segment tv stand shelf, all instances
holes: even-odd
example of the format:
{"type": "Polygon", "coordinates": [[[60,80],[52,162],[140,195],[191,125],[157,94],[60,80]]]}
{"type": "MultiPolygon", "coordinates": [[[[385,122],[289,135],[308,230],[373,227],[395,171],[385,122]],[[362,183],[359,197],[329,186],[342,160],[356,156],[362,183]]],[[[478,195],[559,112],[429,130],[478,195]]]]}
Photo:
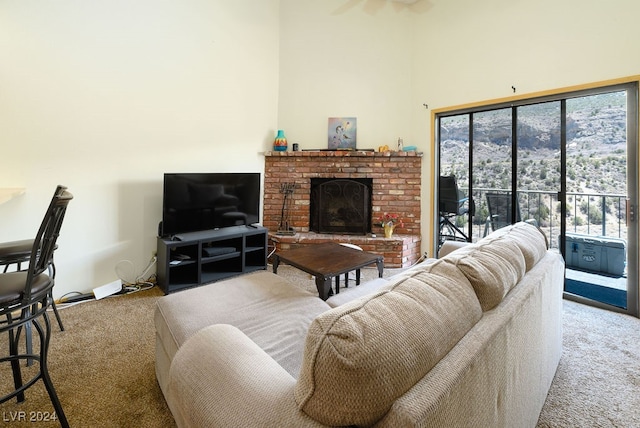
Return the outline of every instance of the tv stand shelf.
{"type": "Polygon", "coordinates": [[[198,286],[230,277],[259,270],[265,270],[267,266],[267,229],[260,226],[250,226],[243,225],[181,234],[180,239],[158,238],[157,243],[158,266],[157,273],[158,284],[165,294],[184,289],[198,286]]]}

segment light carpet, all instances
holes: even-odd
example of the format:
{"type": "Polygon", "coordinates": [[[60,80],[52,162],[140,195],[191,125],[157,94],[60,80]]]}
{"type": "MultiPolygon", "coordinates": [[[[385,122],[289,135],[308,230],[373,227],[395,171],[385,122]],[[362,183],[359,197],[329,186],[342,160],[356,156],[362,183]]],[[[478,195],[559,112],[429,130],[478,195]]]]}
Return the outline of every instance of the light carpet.
{"type": "Polygon", "coordinates": [[[588,306],[571,301],[565,300],[563,306],[563,354],[538,423],[538,427],[640,427],[640,319],[588,306]]]}
{"type": "MultiPolygon", "coordinates": [[[[142,292],[84,303],[61,310],[66,331],[60,332],[55,323],[50,355],[50,372],[71,427],[174,427],[174,423],[155,378],[154,365],[154,337],[153,312],[155,301],[163,294],[158,288],[142,292]]],[[[558,370],[537,427],[640,427],[640,319],[564,301],[564,351],[558,370]]],[[[10,427],[59,426],[54,422],[15,421],[16,417],[37,417],[53,410],[43,385],[40,381],[27,391],[27,401],[19,405],[12,401],[0,405],[0,425],[10,427]]],[[[306,289],[315,290],[313,279],[297,269],[284,265],[279,268],[279,274],[306,289]]],[[[5,364],[0,370],[0,393],[6,392],[11,383],[8,368],[5,364]]],[[[363,269],[363,280],[376,278],[376,269],[363,269]]],[[[6,352],[6,341],[3,337],[0,350],[6,352]]],[[[385,270],[385,276],[393,274],[395,270],[385,270]]]]}

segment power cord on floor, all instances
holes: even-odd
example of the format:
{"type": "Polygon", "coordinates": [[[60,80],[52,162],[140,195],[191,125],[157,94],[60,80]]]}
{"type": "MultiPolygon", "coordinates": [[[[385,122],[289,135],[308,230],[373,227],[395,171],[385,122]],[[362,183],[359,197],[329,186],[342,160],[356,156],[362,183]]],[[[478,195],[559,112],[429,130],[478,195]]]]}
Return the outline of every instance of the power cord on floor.
{"type": "MultiPolygon", "coordinates": [[[[122,284],[122,288],[120,292],[115,293],[107,297],[112,297],[130,294],[151,289],[157,284],[157,278],[155,273],[145,279],[146,275],[157,262],[157,256],[154,255],[141,274],[136,276],[132,281],[122,278],[125,277],[123,265],[130,265],[133,272],[133,263],[128,260],[122,260],[117,263],[115,269],[116,273],[122,284]]],[[[73,291],[65,294],[55,301],[56,309],[63,309],[84,302],[94,300],[93,292],[85,294],[77,291],[73,291]]]]}
{"type": "MultiPolygon", "coordinates": [[[[150,270],[157,262],[157,256],[154,255],[150,261],[147,266],[140,275],[136,278],[136,282],[146,282],[144,279],[150,270]]],[[[153,276],[155,279],[155,274],[153,276]]]]}
{"type": "Polygon", "coordinates": [[[155,274],[154,274],[145,280],[140,279],[135,283],[131,283],[123,284],[123,293],[118,294],[129,294],[150,289],[154,287],[157,283],[157,279],[155,274]]]}

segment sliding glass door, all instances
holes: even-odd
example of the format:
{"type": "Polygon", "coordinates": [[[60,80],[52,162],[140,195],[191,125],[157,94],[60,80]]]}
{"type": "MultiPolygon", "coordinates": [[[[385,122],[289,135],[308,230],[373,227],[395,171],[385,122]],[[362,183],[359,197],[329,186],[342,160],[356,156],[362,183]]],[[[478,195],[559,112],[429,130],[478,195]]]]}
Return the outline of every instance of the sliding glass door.
{"type": "Polygon", "coordinates": [[[504,108],[473,113],[472,140],[472,168],[471,172],[473,187],[474,200],[478,209],[472,222],[480,228],[483,236],[487,234],[493,229],[511,223],[511,214],[514,158],[512,129],[513,113],[512,108],[504,108]]]}
{"type": "Polygon", "coordinates": [[[565,247],[566,278],[565,291],[572,295],[627,309],[629,274],[633,264],[626,261],[629,250],[629,220],[627,216],[627,203],[631,200],[628,183],[630,177],[634,177],[634,172],[629,170],[629,162],[627,90],[609,92],[576,97],[566,100],[567,116],[567,132],[566,153],[567,185],[566,198],[567,214],[566,242],[565,247]]]}
{"type": "MultiPolygon", "coordinates": [[[[546,235],[551,248],[565,256],[566,270],[565,297],[623,312],[638,314],[637,241],[637,224],[633,207],[637,207],[638,87],[635,83],[611,86],[511,102],[507,105],[494,105],[436,114],[439,176],[452,175],[457,177],[461,193],[468,195],[475,209],[468,214],[457,216],[456,223],[471,241],[476,241],[496,229],[521,220],[537,224],[546,235]]],[[[448,237],[438,236],[438,244],[448,237]]]]}

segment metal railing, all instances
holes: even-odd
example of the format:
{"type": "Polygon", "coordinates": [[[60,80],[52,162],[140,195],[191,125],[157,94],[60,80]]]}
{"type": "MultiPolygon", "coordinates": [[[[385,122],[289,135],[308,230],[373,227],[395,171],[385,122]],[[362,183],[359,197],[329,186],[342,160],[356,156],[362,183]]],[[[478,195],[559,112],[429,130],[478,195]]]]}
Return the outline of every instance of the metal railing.
{"type": "MultiPolygon", "coordinates": [[[[627,239],[626,213],[626,195],[618,194],[607,194],[567,192],[567,232],[595,236],[606,236],[627,239]]],[[[560,215],[560,205],[557,192],[530,190],[518,190],[517,194],[521,220],[534,219],[547,236],[551,248],[559,248],[558,240],[560,233],[561,220],[560,215]]],[[[473,199],[475,206],[475,214],[472,218],[471,238],[473,243],[492,231],[489,210],[486,197],[486,193],[501,193],[506,195],[510,194],[509,190],[490,188],[474,188],[473,199]]],[[[468,229],[468,215],[456,218],[456,225],[467,233],[468,229]]],[[[463,192],[468,193],[468,189],[460,188],[463,192]]]]}

